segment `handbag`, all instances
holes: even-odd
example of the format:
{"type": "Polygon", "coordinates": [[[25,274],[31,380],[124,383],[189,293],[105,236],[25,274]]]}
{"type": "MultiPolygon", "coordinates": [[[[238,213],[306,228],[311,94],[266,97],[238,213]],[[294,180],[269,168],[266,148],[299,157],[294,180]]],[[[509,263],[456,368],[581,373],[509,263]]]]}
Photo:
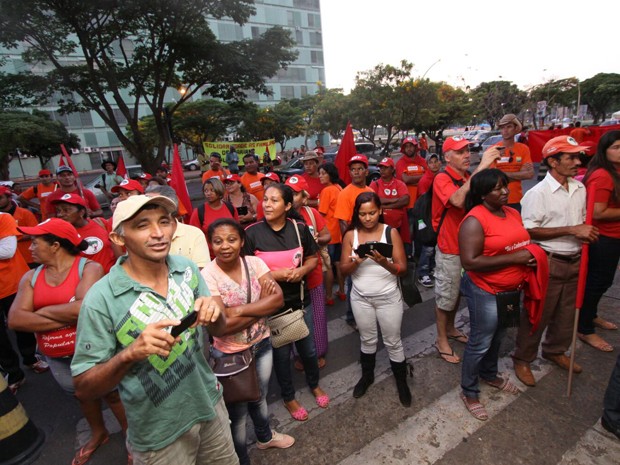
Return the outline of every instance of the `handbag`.
{"type": "MultiPolygon", "coordinates": [[[[397,281],[404,301],[410,307],[423,302],[422,297],[415,283],[415,274],[413,264],[407,264],[407,271],[405,275],[397,277],[397,281]]],[[[391,237],[391,226],[386,226],[386,240],[388,244],[392,244],[391,237]]]]}
{"type": "Polygon", "coordinates": [[[498,326],[502,328],[518,327],[520,326],[521,292],[518,288],[517,290],[498,292],[496,294],[496,300],[498,316],[498,326]]]}
{"type": "MultiPolygon", "coordinates": [[[[210,363],[212,370],[220,383],[223,387],[223,396],[226,404],[230,404],[244,402],[255,402],[261,399],[261,392],[259,384],[253,347],[251,347],[240,352],[229,354],[224,354],[220,357],[214,357],[211,351],[210,363]]],[[[247,303],[251,303],[251,287],[249,270],[245,258],[242,256],[242,261],[245,268],[247,280],[247,303]]]]}
{"type": "MultiPolygon", "coordinates": [[[[274,348],[278,348],[296,341],[303,339],[309,335],[309,330],[304,320],[305,309],[295,309],[289,308],[289,309],[271,317],[266,320],[271,332],[271,343],[274,348]]],[[[300,294],[302,305],[304,300],[304,286],[303,279],[300,283],[300,294]]],[[[300,247],[302,247],[301,240],[297,225],[294,225],[300,247]]]]}

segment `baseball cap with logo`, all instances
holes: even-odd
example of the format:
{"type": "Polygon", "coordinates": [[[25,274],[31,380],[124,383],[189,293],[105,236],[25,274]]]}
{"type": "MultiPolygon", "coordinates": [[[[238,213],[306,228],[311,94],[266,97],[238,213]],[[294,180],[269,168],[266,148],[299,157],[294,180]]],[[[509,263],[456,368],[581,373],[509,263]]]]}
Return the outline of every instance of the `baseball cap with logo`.
{"type": "Polygon", "coordinates": [[[268,172],[262,179],[261,177],[261,182],[262,182],[266,180],[271,180],[277,183],[280,183],[281,181],[280,177],[274,172],[268,172]]]}
{"type": "Polygon", "coordinates": [[[393,159],[386,157],[385,156],[378,164],[378,166],[385,166],[394,167],[395,165],[393,159]]]}
{"type": "Polygon", "coordinates": [[[88,208],[87,204],[84,198],[76,194],[72,193],[66,193],[61,198],[54,199],[50,202],[53,204],[63,202],[84,207],[84,208],[88,208]]]}
{"type": "Polygon", "coordinates": [[[238,175],[234,174],[230,174],[225,177],[224,182],[240,182],[240,178],[238,175]]]}
{"type": "Polygon", "coordinates": [[[348,161],[347,165],[349,166],[353,163],[361,163],[368,167],[368,160],[366,156],[360,154],[356,154],[348,161]]]}
{"type": "Polygon", "coordinates": [[[299,176],[291,176],[286,180],[285,185],[289,186],[292,189],[296,192],[306,191],[307,192],[309,191],[309,187],[307,181],[303,177],[299,176]]]}
{"type": "Polygon", "coordinates": [[[163,207],[168,213],[174,213],[177,209],[176,204],[170,199],[161,195],[150,196],[142,195],[135,195],[119,203],[116,208],[113,215],[113,221],[112,230],[115,230],[123,222],[130,219],[134,216],[145,206],[151,204],[163,207]]]}
{"type": "Polygon", "coordinates": [[[143,173],[138,176],[139,179],[147,180],[147,181],[152,179],[152,175],[148,173],[143,173]]]}
{"type": "Polygon", "coordinates": [[[544,146],[542,152],[543,158],[564,153],[569,153],[588,152],[589,147],[583,145],[579,145],[577,141],[572,137],[564,135],[550,139],[544,146]]]}
{"type": "Polygon", "coordinates": [[[12,193],[11,189],[9,187],[0,185],[0,195],[5,195],[10,196],[12,193]]]}
{"type": "Polygon", "coordinates": [[[46,176],[51,176],[51,171],[47,169],[43,169],[39,171],[38,175],[39,177],[46,176]]]}
{"type": "Polygon", "coordinates": [[[448,151],[453,150],[457,151],[463,149],[469,145],[469,141],[461,136],[453,136],[448,138],[443,142],[442,150],[444,153],[448,151]]]}
{"type": "Polygon", "coordinates": [[[81,243],[82,238],[73,225],[63,220],[56,218],[50,218],[40,223],[36,226],[30,227],[18,227],[18,229],[21,233],[32,236],[37,236],[49,234],[55,235],[55,236],[69,240],[73,245],[77,246],[81,243]]]}
{"type": "Polygon", "coordinates": [[[70,172],[72,173],[73,171],[70,166],[66,165],[61,165],[63,166],[59,166],[56,170],[56,173],[57,175],[63,172],[70,172]]]}
{"type": "Polygon", "coordinates": [[[139,194],[144,194],[144,189],[138,181],[129,179],[130,180],[126,179],[122,181],[117,185],[112,187],[111,192],[116,193],[122,190],[131,191],[135,190],[141,193],[139,194]]]}

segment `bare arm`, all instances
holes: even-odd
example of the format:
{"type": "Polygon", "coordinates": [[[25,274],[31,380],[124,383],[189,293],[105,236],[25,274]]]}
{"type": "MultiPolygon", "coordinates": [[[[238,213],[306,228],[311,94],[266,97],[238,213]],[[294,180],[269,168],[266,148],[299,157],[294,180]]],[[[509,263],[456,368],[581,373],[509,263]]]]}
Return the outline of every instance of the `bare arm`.
{"type": "Polygon", "coordinates": [[[367,259],[364,257],[358,257],[352,253],[352,243],[353,231],[348,231],[344,236],[342,240],[342,249],[339,268],[342,274],[346,276],[351,274],[355,272],[360,263],[367,259]]]}
{"type": "Polygon", "coordinates": [[[259,317],[269,316],[284,305],[283,293],[280,287],[275,281],[271,273],[267,273],[260,278],[261,286],[261,294],[259,300],[248,304],[245,304],[234,307],[230,307],[226,309],[227,316],[242,317],[259,317]]]}
{"type": "Polygon", "coordinates": [[[544,241],[545,240],[553,239],[564,236],[573,236],[583,242],[588,243],[594,242],[598,239],[599,233],[597,227],[590,225],[582,224],[580,225],[561,227],[556,227],[546,228],[538,227],[527,230],[532,239],[544,241]]]}
{"type": "Polygon", "coordinates": [[[403,208],[408,206],[410,198],[409,193],[401,197],[389,199],[385,198],[381,198],[380,200],[383,207],[392,208],[403,208]]]}
{"type": "Polygon", "coordinates": [[[342,236],[343,234],[343,237],[348,227],[348,223],[346,221],[342,220],[338,220],[342,236]]]}
{"type": "MultiPolygon", "coordinates": [[[[490,167],[495,161],[501,157],[501,152],[494,146],[492,146],[484,153],[478,166],[472,175],[490,167]]],[[[470,189],[470,178],[449,198],[449,203],[458,208],[464,208],[466,196],[470,189]]]]}
{"type": "Polygon", "coordinates": [[[520,171],[511,173],[505,173],[509,180],[523,180],[532,179],[534,176],[534,169],[532,163],[526,163],[522,165],[522,166],[520,171]]]}
{"type": "Polygon", "coordinates": [[[603,222],[620,221],[620,208],[615,208],[609,207],[608,203],[599,203],[594,203],[593,215],[593,219],[599,221],[603,222]]]}
{"type": "Polygon", "coordinates": [[[372,251],[372,255],[369,255],[368,258],[374,261],[392,274],[399,276],[404,276],[407,271],[407,263],[403,243],[399,233],[394,227],[390,231],[391,241],[393,245],[392,262],[375,250],[372,251]]]}
{"type": "Polygon", "coordinates": [[[423,177],[423,173],[418,175],[408,175],[403,173],[402,176],[402,180],[405,184],[410,185],[417,185],[422,177],[423,177]]]}
{"type": "Polygon", "coordinates": [[[331,235],[328,230],[326,225],[323,228],[318,234],[315,238],[316,241],[318,245],[322,247],[323,246],[328,244],[331,240],[331,235]]]}
{"type": "Polygon", "coordinates": [[[481,225],[477,219],[473,217],[468,217],[461,226],[459,232],[459,244],[461,263],[464,269],[468,271],[486,272],[501,269],[511,265],[526,265],[535,266],[535,260],[529,251],[524,249],[508,254],[493,256],[487,256],[483,255],[484,247],[484,233],[481,225]]]}

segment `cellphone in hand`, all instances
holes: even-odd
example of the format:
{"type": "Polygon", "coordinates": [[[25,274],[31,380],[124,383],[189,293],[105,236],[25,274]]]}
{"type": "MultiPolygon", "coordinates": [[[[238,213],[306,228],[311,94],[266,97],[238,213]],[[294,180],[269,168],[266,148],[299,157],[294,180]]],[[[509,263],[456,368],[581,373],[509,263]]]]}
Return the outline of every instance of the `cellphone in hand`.
{"type": "Polygon", "coordinates": [[[182,318],[180,324],[176,326],[172,327],[170,334],[175,338],[190,327],[197,320],[198,312],[192,310],[189,314],[182,318]]]}
{"type": "Polygon", "coordinates": [[[236,207],[236,208],[238,215],[247,215],[248,213],[248,207],[246,206],[239,206],[241,207],[236,207]]]}

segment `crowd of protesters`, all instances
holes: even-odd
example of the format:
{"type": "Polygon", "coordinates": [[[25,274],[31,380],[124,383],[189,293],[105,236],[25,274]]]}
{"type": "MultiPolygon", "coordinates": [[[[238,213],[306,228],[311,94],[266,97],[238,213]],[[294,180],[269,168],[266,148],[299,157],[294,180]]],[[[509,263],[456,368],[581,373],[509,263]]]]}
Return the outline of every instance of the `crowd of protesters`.
{"type": "MultiPolygon", "coordinates": [[[[508,394],[520,394],[520,387],[498,372],[499,347],[508,325],[519,327],[513,358],[516,378],[528,387],[537,385],[530,367],[542,342],[542,358],[579,374],[584,368],[568,361],[582,244],[590,244],[590,263],[578,334],[583,343],[601,351],[614,350],[594,329],[617,330],[617,325],[597,315],[601,295],[610,287],[620,258],[620,130],[604,133],[581,181],[574,180],[588,147],[567,135],[547,141],[541,153],[548,175],[524,195],[520,182],[535,176],[528,145],[514,141],[523,128],[516,115],[506,115],[498,122],[503,140],[483,153],[479,164],[472,168],[468,141],[460,136],[447,137],[441,148],[446,166],[429,150],[425,136],[404,138],[397,161],[388,156],[379,162],[380,178],[367,186],[369,159],[359,153],[346,162],[352,182],[345,186],[334,163],[324,163],[322,146],[300,154],[305,172],[282,181],[270,167],[262,174],[256,155],[243,155],[243,174],[239,173],[234,147],[225,155],[230,171],[222,167],[222,157],[215,152],[201,180],[205,201],[187,217],[168,181],[167,167],[132,180],[117,177],[114,162],[103,162],[102,188],[111,201],[112,217],[106,221],[94,195],[76,182],[76,173],[68,166],[39,172],[40,183],[15,198],[9,188],[0,186],[0,365],[14,394],[26,380],[22,365],[39,374],[50,369],[58,385],[77,399],[91,430],[91,439],[77,451],[72,464],[84,464],[109,437],[101,416],[102,399],[109,405],[126,435],[129,462],[250,464],[245,429],[249,414],[260,449],[292,447],[296,439],[270,428],[266,395],[273,370],[284,404],[294,421],[307,421],[308,412],[295,395],[291,369],[301,370],[318,407],[329,408],[330,396],[320,387],[320,371],[328,362],[327,306],[334,305],[334,295],[349,306],[347,318],[360,334],[361,379],[352,387],[355,399],[366,394],[373,383],[379,330],[390,361],[401,405],[408,407],[413,401],[406,377],[412,373],[400,336],[405,307],[401,291],[408,268],[417,266],[417,283],[434,289],[438,356],[447,363],[462,363],[461,397],[467,410],[480,421],[489,417],[480,399],[479,380],[508,394]],[[250,352],[261,395],[251,400],[224,402],[221,384],[211,367],[213,360],[250,352]],[[270,317],[301,308],[307,333],[284,345],[271,346],[270,317]],[[462,294],[468,302],[470,334],[454,325],[462,294]],[[432,228],[436,244],[420,240],[422,228],[432,228]],[[173,330],[190,314],[197,318],[178,335],[173,330]],[[426,195],[429,217],[413,212],[426,195]],[[452,340],[466,345],[462,360],[451,345],[452,340]],[[17,351],[13,346],[7,329],[16,330],[17,351]],[[592,224],[585,224],[588,203],[592,210],[592,224]],[[203,352],[207,331],[211,350],[203,352]],[[363,248],[379,242],[387,247],[363,248]],[[37,206],[39,218],[28,209],[37,206]]],[[[620,435],[620,360],[606,394],[603,426],[620,435]]]]}

